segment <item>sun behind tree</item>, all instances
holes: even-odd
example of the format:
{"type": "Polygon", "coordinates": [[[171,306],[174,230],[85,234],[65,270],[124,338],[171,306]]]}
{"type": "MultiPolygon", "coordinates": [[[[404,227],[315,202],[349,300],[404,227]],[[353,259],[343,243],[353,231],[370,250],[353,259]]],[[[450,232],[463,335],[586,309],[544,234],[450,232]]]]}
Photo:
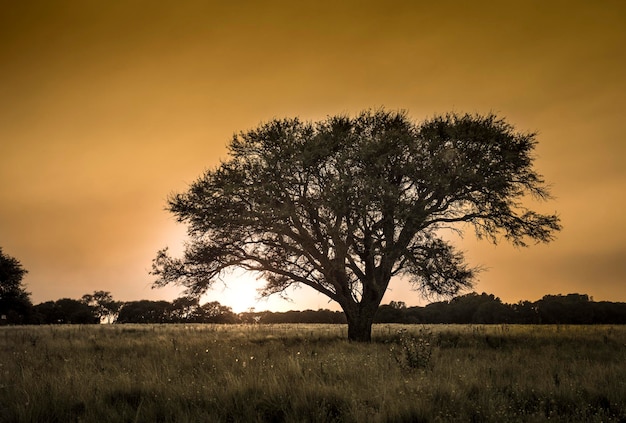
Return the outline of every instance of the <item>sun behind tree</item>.
{"type": "Polygon", "coordinates": [[[543,215],[524,208],[521,202],[527,194],[544,200],[550,197],[541,176],[532,169],[535,134],[516,132],[512,126],[496,116],[447,114],[416,124],[404,112],[366,111],[355,117],[337,116],[313,123],[294,119],[275,120],[235,136],[230,144],[230,159],[197,180],[186,192],[169,198],[169,210],[188,226],[189,241],[182,259],[172,258],[162,249],[153,262],[156,287],[174,283],[187,287],[187,294],[202,295],[227,268],[237,267],[262,273],[267,283],[262,295],[280,293],[294,284],[306,284],[340,304],[348,320],[348,339],[355,341],[370,341],[372,321],[392,277],[405,276],[415,289],[425,294],[451,296],[472,285],[476,271],[465,264],[461,253],[441,237],[441,230],[448,227],[460,231],[471,225],[478,236],[496,243],[500,236],[521,247],[529,240],[547,243],[560,228],[557,215],[543,215]]]}

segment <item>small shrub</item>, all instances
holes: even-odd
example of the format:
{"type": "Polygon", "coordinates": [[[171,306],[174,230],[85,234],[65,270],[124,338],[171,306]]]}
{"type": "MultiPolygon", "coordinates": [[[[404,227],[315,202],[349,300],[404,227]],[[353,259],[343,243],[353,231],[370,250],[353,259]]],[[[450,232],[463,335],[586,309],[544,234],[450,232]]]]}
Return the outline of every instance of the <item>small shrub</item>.
{"type": "Polygon", "coordinates": [[[398,330],[399,337],[396,343],[391,347],[391,351],[399,365],[405,369],[429,369],[431,364],[431,360],[433,349],[431,332],[423,329],[419,330],[419,335],[416,337],[412,335],[405,329],[398,330]]]}
{"type": "Polygon", "coordinates": [[[137,409],[141,403],[144,395],[141,389],[114,389],[106,398],[108,403],[112,405],[117,407],[124,406],[129,406],[134,409],[137,409]]]}

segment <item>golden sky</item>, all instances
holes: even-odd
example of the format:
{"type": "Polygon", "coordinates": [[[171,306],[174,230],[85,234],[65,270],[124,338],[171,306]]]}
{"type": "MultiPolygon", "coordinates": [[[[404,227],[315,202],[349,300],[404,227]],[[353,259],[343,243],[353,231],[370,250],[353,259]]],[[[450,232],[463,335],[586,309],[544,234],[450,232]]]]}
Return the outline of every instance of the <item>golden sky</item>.
{"type": "MultiPolygon", "coordinates": [[[[374,1],[256,2],[178,1],[35,0],[27,2],[4,2],[0,14],[0,246],[30,271],[24,280],[34,303],[106,290],[119,300],[174,299],[179,289],[150,290],[149,268],[156,251],[167,245],[180,252],[185,230],[164,210],[168,193],[179,191],[223,158],[232,133],[248,129],[272,118],[298,116],[309,121],[370,108],[406,109],[415,121],[445,112],[498,113],[522,131],[538,131],[536,168],[550,181],[555,199],[537,206],[542,212],[559,212],[564,228],[554,243],[522,249],[476,241],[470,232],[459,243],[471,264],[486,267],[474,289],[498,295],[503,301],[535,300],[546,294],[586,293],[598,300],[626,301],[626,225],[622,216],[626,196],[626,3],[620,0],[374,1]]],[[[239,310],[252,306],[277,310],[330,307],[325,298],[306,287],[295,291],[292,304],[279,299],[254,304],[256,281],[252,276],[233,275],[229,290],[220,285],[206,297],[239,310]]],[[[401,281],[394,281],[384,302],[397,299],[411,305],[425,303],[401,281]]]]}

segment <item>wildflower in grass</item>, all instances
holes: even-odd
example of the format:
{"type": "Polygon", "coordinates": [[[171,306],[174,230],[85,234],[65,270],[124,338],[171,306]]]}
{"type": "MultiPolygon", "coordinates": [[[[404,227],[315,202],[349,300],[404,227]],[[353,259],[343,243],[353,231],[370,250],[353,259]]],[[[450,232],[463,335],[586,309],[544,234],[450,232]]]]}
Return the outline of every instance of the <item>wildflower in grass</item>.
{"type": "Polygon", "coordinates": [[[419,337],[415,337],[409,334],[405,328],[397,332],[400,334],[397,344],[391,346],[391,351],[398,363],[405,369],[425,369],[429,368],[431,360],[433,347],[430,341],[430,334],[419,337]]]}

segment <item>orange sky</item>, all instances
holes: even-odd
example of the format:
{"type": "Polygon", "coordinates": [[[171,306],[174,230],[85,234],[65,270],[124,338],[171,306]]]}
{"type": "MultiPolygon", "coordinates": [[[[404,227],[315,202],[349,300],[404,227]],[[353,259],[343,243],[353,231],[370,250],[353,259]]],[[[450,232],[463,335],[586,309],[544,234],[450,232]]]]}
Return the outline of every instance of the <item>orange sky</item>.
{"type": "MultiPolygon", "coordinates": [[[[182,190],[206,169],[220,163],[231,135],[275,117],[299,116],[308,120],[375,107],[407,110],[416,121],[445,111],[499,113],[522,131],[539,131],[536,167],[552,185],[555,200],[539,205],[541,212],[559,212],[564,228],[554,243],[521,249],[475,241],[471,232],[460,243],[470,263],[486,267],[474,289],[495,294],[504,301],[535,300],[546,294],[586,293],[598,300],[626,301],[626,225],[622,217],[626,188],[626,3],[620,0],[590,1],[382,1],[250,2],[192,1],[188,2],[44,0],[4,3],[0,12],[0,246],[29,270],[25,281],[35,303],[107,289],[117,300],[175,299],[178,289],[151,290],[149,271],[155,252],[166,245],[178,252],[185,232],[164,209],[168,193],[182,190]]],[[[251,277],[233,276],[230,290],[220,286],[206,297],[241,310],[252,305],[258,283],[251,277]]],[[[325,298],[306,287],[293,292],[293,304],[277,299],[257,304],[257,308],[279,310],[330,307],[325,298]]],[[[401,281],[394,281],[384,302],[397,299],[416,305],[424,302],[401,281]]]]}

